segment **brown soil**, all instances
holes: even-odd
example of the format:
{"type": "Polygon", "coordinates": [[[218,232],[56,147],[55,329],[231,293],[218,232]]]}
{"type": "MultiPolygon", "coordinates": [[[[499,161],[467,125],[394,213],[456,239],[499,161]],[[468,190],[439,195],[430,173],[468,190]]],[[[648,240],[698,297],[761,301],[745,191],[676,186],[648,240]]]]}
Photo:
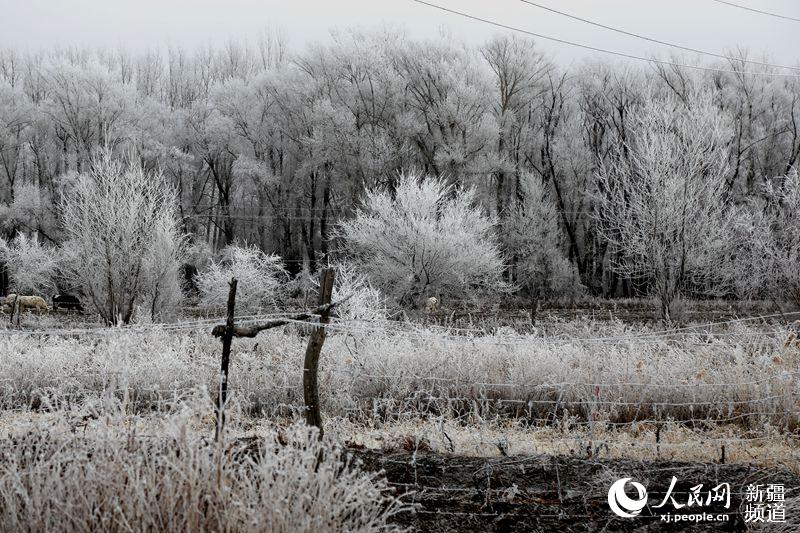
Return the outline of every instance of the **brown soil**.
{"type": "MultiPolygon", "coordinates": [[[[671,462],[638,462],[622,460],[597,460],[548,456],[516,456],[497,458],[450,456],[427,451],[407,452],[386,452],[374,450],[354,449],[348,451],[364,470],[383,472],[388,480],[414,509],[398,515],[393,519],[399,525],[421,531],[729,531],[742,531],[746,529],[743,517],[743,499],[747,484],[784,483],[787,495],[793,495],[800,486],[800,476],[781,469],[770,470],[742,464],[731,465],[671,462]],[[658,511],[675,512],[670,503],[660,510],[651,508],[663,501],[673,475],[679,479],[673,492],[679,501],[685,503],[690,487],[703,483],[704,492],[720,483],[731,483],[731,502],[729,510],[718,504],[682,512],[729,513],[729,519],[726,523],[668,524],[662,521],[658,511]],[[649,494],[649,505],[636,518],[619,518],[610,511],[607,501],[610,484],[621,477],[629,477],[644,484],[649,494]]],[[[787,506],[787,524],[798,524],[797,510],[787,506]]]]}

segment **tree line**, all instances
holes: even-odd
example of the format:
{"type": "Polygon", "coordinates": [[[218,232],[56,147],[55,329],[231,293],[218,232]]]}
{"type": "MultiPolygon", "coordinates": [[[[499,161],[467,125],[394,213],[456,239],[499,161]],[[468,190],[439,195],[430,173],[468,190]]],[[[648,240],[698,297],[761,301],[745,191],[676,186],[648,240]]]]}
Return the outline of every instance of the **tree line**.
{"type": "Polygon", "coordinates": [[[591,61],[577,66],[559,66],[531,40],[501,35],[476,48],[448,38],[418,42],[398,32],[347,31],[297,53],[290,53],[280,32],[267,33],[255,43],[237,42],[189,51],[175,48],[134,53],[124,49],[57,49],[38,52],[0,51],[0,224],[7,239],[21,233],[55,243],[66,241],[70,230],[61,226],[63,200],[102,149],[137,161],[146,172],[158,170],[176,190],[179,231],[213,250],[246,243],[280,256],[290,274],[315,269],[337,252],[337,223],[355,219],[365,198],[380,192],[393,197],[407,175],[428,176],[454,199],[466,197],[492,221],[502,261],[505,283],[539,295],[558,295],[579,290],[601,296],[655,294],[669,307],[678,294],[774,297],[800,295],[797,162],[800,155],[800,79],[744,62],[746,55],[710,66],[720,70],[696,71],[670,65],[634,66],[591,61]]]}

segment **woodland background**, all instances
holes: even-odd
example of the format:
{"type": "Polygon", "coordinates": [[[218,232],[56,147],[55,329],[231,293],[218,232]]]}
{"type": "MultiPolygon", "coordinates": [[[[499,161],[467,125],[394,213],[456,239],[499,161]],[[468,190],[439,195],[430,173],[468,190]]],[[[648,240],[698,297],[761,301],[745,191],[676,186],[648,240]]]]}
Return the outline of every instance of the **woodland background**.
{"type": "MultiPolygon", "coordinates": [[[[129,50],[63,48],[36,52],[7,49],[0,52],[0,227],[6,239],[22,233],[55,243],[62,242],[61,201],[101,148],[138,161],[146,169],[159,169],[177,189],[180,227],[198,245],[214,251],[233,243],[250,244],[279,255],[290,272],[313,271],[335,252],[335,223],[352,218],[368,190],[394,191],[403,173],[442,178],[454,191],[475,188],[474,200],[495,223],[508,281],[524,287],[516,266],[523,250],[533,247],[557,261],[545,261],[539,273],[555,295],[579,291],[603,297],[642,295],[658,281],[649,273],[619,267],[629,261],[625,242],[615,238],[606,214],[614,208],[608,180],[638,179],[634,171],[626,178],[619,164],[648,138],[642,131],[654,109],[666,111],[656,128],[684,122],[688,126],[674,135],[678,140],[712,130],[708,160],[683,180],[683,186],[701,185],[711,166],[723,181],[711,200],[720,204],[712,223],[724,228],[713,237],[733,244],[724,260],[714,255],[714,266],[732,274],[681,282],[688,295],[781,296],[742,251],[763,230],[797,235],[796,216],[783,216],[783,228],[753,225],[752,220],[774,208],[775,194],[792,176],[800,154],[800,76],[759,65],[743,50],[733,59],[694,70],[666,64],[637,66],[592,61],[567,68],[557,65],[533,41],[500,35],[477,49],[446,37],[432,41],[414,41],[397,32],[350,31],[334,34],[332,41],[291,54],[280,32],[265,33],[257,42],[230,42],[221,48],[129,50]]],[[[692,231],[691,209],[681,223],[692,231]]],[[[670,153],[680,163],[680,143],[670,153]]]]}

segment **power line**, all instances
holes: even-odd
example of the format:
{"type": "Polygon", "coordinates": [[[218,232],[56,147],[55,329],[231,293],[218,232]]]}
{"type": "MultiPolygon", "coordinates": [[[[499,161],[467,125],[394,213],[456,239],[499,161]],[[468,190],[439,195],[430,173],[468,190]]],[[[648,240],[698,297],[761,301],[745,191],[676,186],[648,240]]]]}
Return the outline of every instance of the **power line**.
{"type": "Polygon", "coordinates": [[[670,61],[651,58],[605,49],[545,35],[501,23],[452,9],[422,0],[411,0],[411,1],[466,18],[527,35],[597,52],[653,63],[675,67],[691,69],[703,71],[736,74],[772,76],[791,78],[800,78],[800,74],[791,74],[745,71],[718,68],[684,64],[670,61]]]}
{"type": "Polygon", "coordinates": [[[610,26],[590,20],[552,8],[527,0],[519,0],[523,3],[576,20],[598,27],[647,41],[691,52],[728,60],[768,67],[796,70],[800,70],[800,67],[793,67],[734,57],[693,48],[664,41],[610,26]]]}
{"type": "Polygon", "coordinates": [[[724,0],[710,0],[718,3],[745,10],[769,16],[782,19],[791,21],[800,22],[800,18],[796,18],[776,13],[761,10],[745,6],[724,0]]]}

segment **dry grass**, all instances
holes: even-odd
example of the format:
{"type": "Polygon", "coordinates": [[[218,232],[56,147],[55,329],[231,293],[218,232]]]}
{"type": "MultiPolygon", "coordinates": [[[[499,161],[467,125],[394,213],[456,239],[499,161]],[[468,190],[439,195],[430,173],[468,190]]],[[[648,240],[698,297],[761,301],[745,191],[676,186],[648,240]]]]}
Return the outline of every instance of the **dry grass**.
{"type": "MultiPolygon", "coordinates": [[[[496,442],[506,438],[510,453],[558,453],[630,455],[719,459],[723,440],[728,460],[747,460],[746,449],[758,449],[757,459],[786,456],[797,426],[800,348],[784,344],[787,332],[776,326],[735,324],[709,333],[654,335],[650,329],[615,322],[580,319],[545,323],[548,336],[502,329],[492,335],[388,322],[344,322],[330,332],[323,354],[320,381],[324,416],[342,429],[339,434],[350,440],[374,427],[382,435],[406,432],[424,436],[431,424],[448,424],[448,434],[478,435],[478,442],[445,445],[459,453],[498,453],[496,442]]],[[[121,330],[115,335],[63,337],[16,334],[0,336],[0,406],[9,413],[0,422],[28,412],[65,412],[76,427],[109,411],[150,417],[172,413],[188,399],[215,396],[220,345],[205,329],[189,331],[156,330],[141,332],[121,330]]],[[[301,363],[306,341],[299,326],[262,333],[257,339],[235,339],[231,365],[229,419],[235,431],[255,431],[266,420],[292,422],[302,413],[301,363]]]]}
{"type": "Polygon", "coordinates": [[[308,531],[388,531],[387,519],[401,507],[389,493],[388,484],[373,475],[363,473],[345,459],[340,448],[328,440],[320,444],[316,433],[298,425],[262,432],[266,444],[255,453],[229,437],[217,444],[201,437],[193,430],[193,410],[187,410],[160,421],[155,435],[141,435],[137,424],[121,414],[107,415],[88,423],[88,427],[76,432],[72,420],[56,414],[28,425],[16,424],[12,435],[0,441],[0,530],[7,531],[308,531]]]}
{"type": "MultiPolygon", "coordinates": [[[[793,432],[797,425],[800,348],[783,345],[787,332],[739,325],[720,333],[628,338],[647,331],[620,324],[585,320],[561,324],[561,334],[545,337],[502,330],[493,335],[472,336],[457,332],[388,323],[377,326],[356,322],[342,324],[346,331],[333,330],[325,345],[321,370],[323,408],[328,416],[348,417],[361,422],[399,420],[433,416],[469,422],[508,418],[535,426],[561,424],[617,427],[636,421],[682,421],[694,426],[712,421],[729,422],[748,430],[769,425],[793,432]]],[[[0,407],[7,409],[58,409],[95,402],[107,396],[125,400],[129,408],[140,411],[171,409],[169,405],[202,389],[213,390],[217,383],[219,342],[206,332],[157,330],[72,338],[18,335],[0,336],[0,407]]],[[[238,339],[234,342],[230,383],[235,400],[251,416],[293,416],[302,405],[301,364],[306,339],[296,327],[262,333],[257,339],[238,339]]]]}

